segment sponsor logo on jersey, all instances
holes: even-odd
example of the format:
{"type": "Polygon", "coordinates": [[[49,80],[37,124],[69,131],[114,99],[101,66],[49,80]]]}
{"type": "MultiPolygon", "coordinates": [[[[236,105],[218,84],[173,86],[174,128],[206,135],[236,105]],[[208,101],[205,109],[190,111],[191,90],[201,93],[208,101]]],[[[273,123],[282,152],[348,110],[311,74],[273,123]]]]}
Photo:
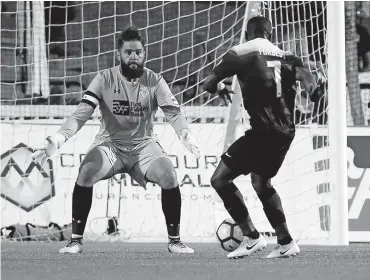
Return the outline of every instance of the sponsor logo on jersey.
{"type": "Polygon", "coordinates": [[[139,95],[143,98],[145,98],[149,96],[149,90],[148,88],[144,86],[140,86],[139,93],[139,95]]]}
{"type": "Polygon", "coordinates": [[[141,102],[133,102],[121,100],[113,100],[113,114],[118,115],[129,116],[133,116],[140,117],[144,116],[144,112],[146,112],[150,109],[146,106],[142,106],[141,102]]]}
{"type": "Polygon", "coordinates": [[[53,169],[52,162],[50,159],[42,166],[32,161],[31,157],[33,150],[29,147],[22,143],[21,143],[1,155],[1,197],[28,212],[32,211],[34,209],[53,197],[55,194],[53,169]]]}

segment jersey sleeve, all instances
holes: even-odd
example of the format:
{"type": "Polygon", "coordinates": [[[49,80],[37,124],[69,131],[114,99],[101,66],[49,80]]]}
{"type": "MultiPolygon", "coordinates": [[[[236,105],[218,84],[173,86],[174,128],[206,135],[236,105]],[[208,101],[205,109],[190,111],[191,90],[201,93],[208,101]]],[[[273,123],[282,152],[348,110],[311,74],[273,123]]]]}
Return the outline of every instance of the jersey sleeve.
{"type": "Polygon", "coordinates": [[[158,84],[155,90],[155,97],[158,105],[164,113],[168,121],[173,127],[178,135],[183,129],[188,129],[189,127],[188,123],[185,117],[182,113],[178,102],[172,93],[165,80],[161,76],[158,83],[158,84]]]}
{"type": "Polygon", "coordinates": [[[59,129],[58,133],[62,134],[65,137],[66,141],[80,130],[81,128],[91,116],[94,112],[95,108],[81,101],[81,102],[71,116],[67,118],[67,119],[60,129],[59,129]]]}
{"type": "Polygon", "coordinates": [[[221,63],[216,66],[213,71],[215,75],[217,75],[220,79],[224,79],[228,77],[232,76],[238,73],[239,69],[241,68],[241,64],[240,59],[236,52],[233,50],[229,50],[223,57],[221,63]]]}
{"type": "Polygon", "coordinates": [[[94,108],[97,106],[102,99],[103,83],[103,76],[99,71],[98,73],[91,82],[87,90],[87,91],[82,98],[81,102],[84,103],[88,104],[94,108]]]}
{"type": "Polygon", "coordinates": [[[165,80],[161,77],[160,76],[157,86],[155,90],[155,96],[159,107],[169,106],[172,107],[179,108],[179,104],[176,99],[173,95],[168,85],[165,80]]]}

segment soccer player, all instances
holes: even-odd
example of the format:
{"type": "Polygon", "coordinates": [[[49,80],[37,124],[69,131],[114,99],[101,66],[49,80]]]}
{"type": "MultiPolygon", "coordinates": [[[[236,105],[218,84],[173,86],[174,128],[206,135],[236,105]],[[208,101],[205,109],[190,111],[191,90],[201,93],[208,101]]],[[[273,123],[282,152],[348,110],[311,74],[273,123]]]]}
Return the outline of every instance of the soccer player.
{"type": "Polygon", "coordinates": [[[299,59],[290,53],[282,50],[270,42],[272,27],[270,21],[262,16],[250,18],[247,25],[246,42],[234,47],[225,54],[220,64],[216,66],[204,83],[204,89],[211,93],[217,93],[227,103],[230,98],[229,91],[221,81],[230,76],[236,75],[240,84],[244,106],[250,116],[251,129],[231,145],[227,151],[222,155],[221,160],[211,179],[211,184],[219,195],[232,218],[240,225],[244,235],[242,243],[236,250],[228,254],[227,258],[235,258],[247,256],[254,252],[264,249],[267,244],[266,240],[256,229],[252,222],[242,196],[233,180],[240,175],[251,174],[252,185],[262,203],[264,211],[277,236],[278,245],[266,258],[286,257],[298,254],[301,250],[290,235],[279,195],[271,184],[271,180],[279,170],[295,136],[295,126],[293,122],[293,113],[296,90],[296,81],[300,82],[302,89],[302,93],[314,100],[317,96],[316,84],[312,76],[299,59]]]}
{"type": "Polygon", "coordinates": [[[162,189],[161,197],[163,213],[166,221],[169,241],[168,246],[169,252],[178,253],[191,253],[195,252],[180,240],[181,195],[175,169],[167,155],[153,134],[153,119],[159,105],[165,114],[168,120],[187,149],[199,158],[199,149],[197,143],[191,133],[186,119],[182,114],[178,103],[163,77],[144,67],[145,57],[144,42],[138,30],[132,26],[122,32],[118,40],[117,57],[121,65],[98,72],[88,88],[75,112],[64,123],[56,135],[47,137],[44,146],[36,151],[32,156],[35,161],[43,165],[46,160],[72,136],[77,133],[94,112],[95,108],[99,105],[101,114],[101,126],[92,146],[80,166],[79,171],[72,198],[72,237],[69,243],[58,252],[63,253],[77,253],[81,252],[82,239],[92,202],[93,190],[93,185],[101,180],[107,179],[118,173],[127,173],[141,185],[145,188],[147,182],[152,182],[159,185],[162,189]]]}

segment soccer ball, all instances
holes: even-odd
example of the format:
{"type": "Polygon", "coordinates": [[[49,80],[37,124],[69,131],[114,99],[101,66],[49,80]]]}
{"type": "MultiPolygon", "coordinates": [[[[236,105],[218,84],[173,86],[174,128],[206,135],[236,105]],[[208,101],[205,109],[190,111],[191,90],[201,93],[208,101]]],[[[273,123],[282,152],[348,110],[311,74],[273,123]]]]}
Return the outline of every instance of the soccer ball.
{"type": "Polygon", "coordinates": [[[238,247],[241,242],[243,238],[243,234],[239,226],[234,220],[230,219],[226,219],[221,223],[216,232],[216,235],[221,244],[221,247],[225,250],[229,252],[233,251],[238,247]]]}

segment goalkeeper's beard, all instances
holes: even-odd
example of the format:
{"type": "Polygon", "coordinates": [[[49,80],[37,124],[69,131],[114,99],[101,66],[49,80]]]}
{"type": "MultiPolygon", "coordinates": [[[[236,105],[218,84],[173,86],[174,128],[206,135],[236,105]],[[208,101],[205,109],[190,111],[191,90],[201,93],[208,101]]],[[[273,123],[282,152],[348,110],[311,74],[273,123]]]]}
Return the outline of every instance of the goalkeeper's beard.
{"type": "Polygon", "coordinates": [[[135,79],[141,77],[144,71],[144,67],[143,64],[135,63],[131,63],[127,64],[122,61],[121,62],[121,69],[122,73],[128,80],[135,79]],[[132,64],[136,65],[136,68],[131,68],[130,65],[132,64]]]}

